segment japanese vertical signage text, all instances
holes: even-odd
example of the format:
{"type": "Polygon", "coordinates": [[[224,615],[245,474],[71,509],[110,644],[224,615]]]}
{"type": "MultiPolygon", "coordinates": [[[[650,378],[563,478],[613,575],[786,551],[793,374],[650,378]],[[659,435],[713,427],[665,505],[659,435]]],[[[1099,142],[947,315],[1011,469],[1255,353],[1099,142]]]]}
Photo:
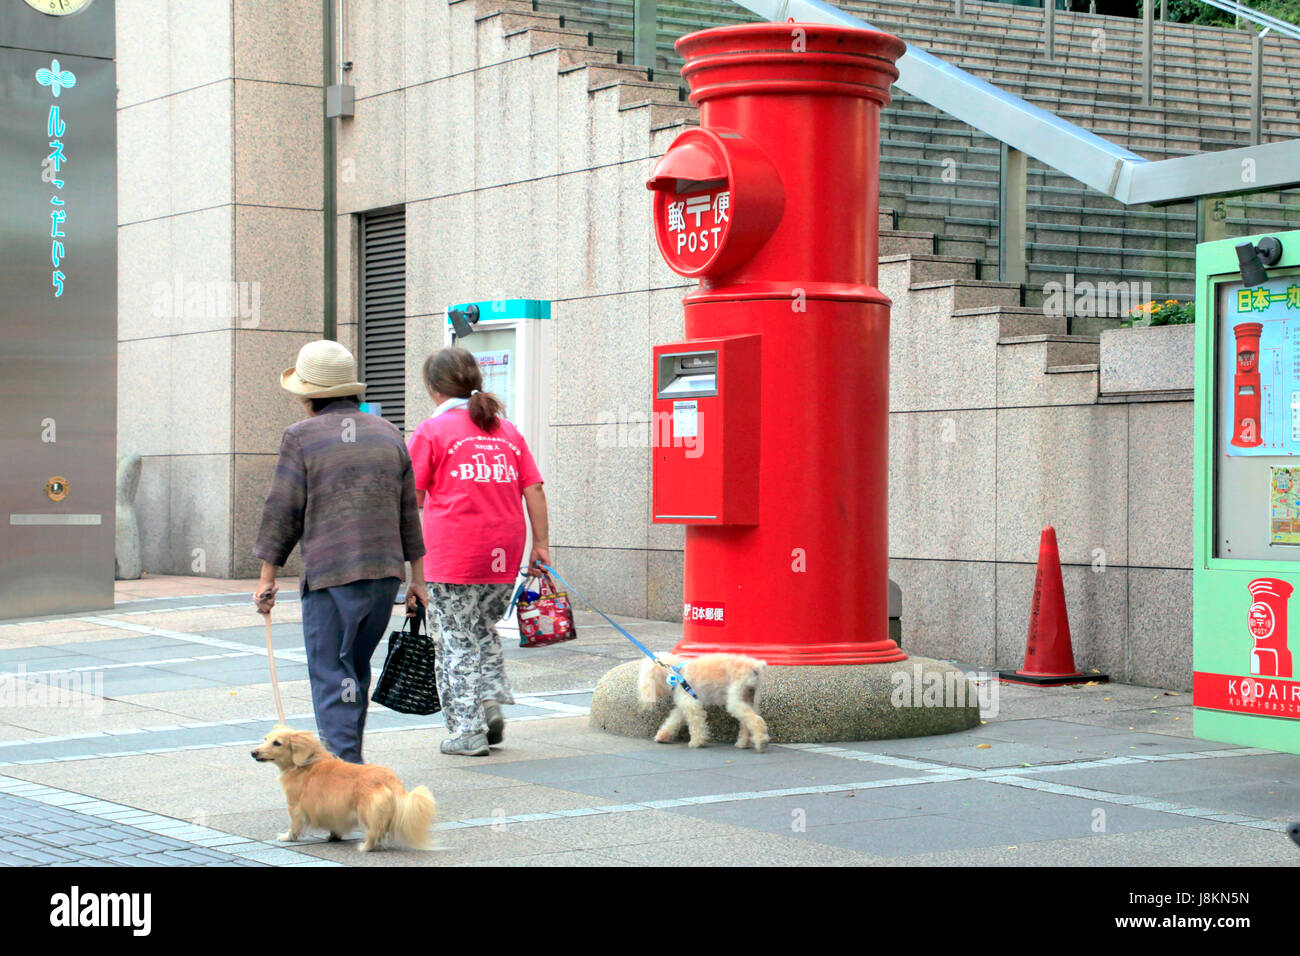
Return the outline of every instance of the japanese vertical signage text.
{"type": "MultiPolygon", "coordinates": [[[[64,227],[67,219],[67,211],[62,194],[64,184],[62,168],[67,161],[63,138],[67,131],[67,122],[62,116],[59,104],[51,102],[46,121],[46,134],[50,150],[41,163],[41,179],[51,187],[49,223],[51,282],[55,298],[61,297],[64,291],[66,276],[62,269],[63,261],[66,256],[64,227]]],[[[58,60],[53,58],[49,69],[43,68],[36,71],[35,80],[39,85],[49,87],[52,98],[58,100],[63,90],[75,87],[77,78],[71,71],[63,70],[58,60]]]]}

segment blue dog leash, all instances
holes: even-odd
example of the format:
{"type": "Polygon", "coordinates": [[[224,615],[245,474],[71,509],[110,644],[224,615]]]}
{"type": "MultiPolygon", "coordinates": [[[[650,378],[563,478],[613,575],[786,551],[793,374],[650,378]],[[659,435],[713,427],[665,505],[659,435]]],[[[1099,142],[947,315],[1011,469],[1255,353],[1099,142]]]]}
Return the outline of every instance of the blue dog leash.
{"type": "MultiPolygon", "coordinates": [[[[567,582],[550,566],[541,563],[541,568],[550,574],[568,591],[572,592],[627,639],[646,656],[660,666],[670,670],[666,683],[671,687],[679,686],[693,698],[697,698],[696,693],[686,680],[682,673],[680,664],[668,665],[661,661],[645,646],[611,618],[597,607],[579,591],[567,582]]],[[[512,606],[516,605],[527,583],[526,578],[518,587],[512,600],[512,606]]]]}

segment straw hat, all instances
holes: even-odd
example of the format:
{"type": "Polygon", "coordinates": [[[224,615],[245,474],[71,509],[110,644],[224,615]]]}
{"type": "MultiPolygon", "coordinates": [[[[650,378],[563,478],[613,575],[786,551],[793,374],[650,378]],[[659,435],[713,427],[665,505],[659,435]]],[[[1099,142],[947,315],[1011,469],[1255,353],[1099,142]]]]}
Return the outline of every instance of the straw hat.
{"type": "Polygon", "coordinates": [[[281,377],[281,384],[284,389],[296,395],[311,398],[341,397],[360,394],[367,386],[357,380],[356,360],[349,350],[337,342],[325,340],[308,343],[300,350],[295,366],[284,371],[281,377]]]}

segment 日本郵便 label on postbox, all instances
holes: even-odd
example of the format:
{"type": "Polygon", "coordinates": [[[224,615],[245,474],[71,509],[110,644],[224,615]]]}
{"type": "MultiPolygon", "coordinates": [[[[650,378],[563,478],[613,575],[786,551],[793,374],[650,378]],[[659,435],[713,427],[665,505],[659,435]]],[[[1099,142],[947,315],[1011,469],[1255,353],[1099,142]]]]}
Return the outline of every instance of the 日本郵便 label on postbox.
{"type": "Polygon", "coordinates": [[[720,627],[725,625],[725,607],[723,603],[717,602],[700,602],[684,602],[683,620],[692,623],[720,627]]]}

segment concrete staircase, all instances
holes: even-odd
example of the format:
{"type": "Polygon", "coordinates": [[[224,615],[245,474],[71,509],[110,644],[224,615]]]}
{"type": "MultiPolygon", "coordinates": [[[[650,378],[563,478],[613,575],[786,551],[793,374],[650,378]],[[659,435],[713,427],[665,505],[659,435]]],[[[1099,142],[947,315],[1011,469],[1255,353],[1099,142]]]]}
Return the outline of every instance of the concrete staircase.
{"type": "MultiPolygon", "coordinates": [[[[1249,37],[1246,31],[1158,24],[1154,106],[1141,106],[1139,22],[1121,18],[1058,12],[1055,59],[1044,59],[1041,9],[969,1],[964,21],[954,19],[950,0],[846,0],[842,8],[1013,93],[1151,159],[1249,145],[1249,37]]],[[[1044,286],[1072,274],[1077,282],[1137,282],[1143,301],[1190,297],[1196,226],[1195,206],[1125,207],[1032,160],[1029,169],[1028,280],[1020,301],[1040,305],[1044,286]]],[[[988,137],[910,96],[898,92],[882,117],[881,202],[896,211],[895,228],[915,236],[932,232],[935,252],[975,258],[977,276],[996,276],[999,144],[988,137]]],[[[586,43],[591,55],[625,65],[631,60],[631,0],[534,0],[535,11],[555,18],[557,28],[586,43]]],[[[680,102],[686,98],[672,41],[691,30],[757,19],[738,5],[700,0],[660,2],[658,59],[647,79],[678,84],[680,102]]],[[[1289,66],[1300,53],[1300,43],[1272,37],[1265,43],[1264,142],[1300,137],[1300,82],[1289,66]]],[[[1226,201],[1228,233],[1241,235],[1300,226],[1300,193],[1285,191],[1226,201]]],[[[1116,322],[1085,321],[1076,330],[1092,333],[1116,322]]]]}

